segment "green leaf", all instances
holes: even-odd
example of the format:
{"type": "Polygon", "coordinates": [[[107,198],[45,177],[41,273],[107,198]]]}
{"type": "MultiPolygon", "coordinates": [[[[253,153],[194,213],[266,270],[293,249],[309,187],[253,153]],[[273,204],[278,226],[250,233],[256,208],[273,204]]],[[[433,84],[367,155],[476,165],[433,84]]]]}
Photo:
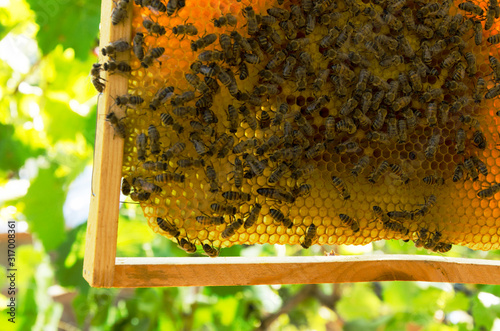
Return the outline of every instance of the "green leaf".
{"type": "Polygon", "coordinates": [[[17,314],[23,317],[19,330],[32,330],[32,326],[35,324],[37,317],[38,310],[35,295],[36,297],[37,286],[36,279],[32,277],[28,288],[23,298],[17,302],[21,301],[23,305],[19,305],[18,308],[17,314]]]}
{"type": "Polygon", "coordinates": [[[339,313],[344,319],[349,320],[360,318],[364,318],[368,319],[376,317],[379,313],[379,310],[381,306],[381,302],[371,289],[369,284],[360,284],[353,284],[350,288],[346,288],[346,292],[338,303],[337,308],[339,313]]]}
{"type": "Polygon", "coordinates": [[[0,123],[0,155],[2,155],[2,162],[0,162],[0,170],[17,172],[24,164],[27,158],[36,156],[42,153],[41,149],[34,150],[29,146],[24,144],[15,137],[15,129],[13,125],[7,125],[0,123]]]}
{"type": "Polygon", "coordinates": [[[457,310],[461,310],[466,311],[468,310],[470,304],[470,300],[464,293],[460,292],[456,292],[454,296],[449,299],[446,303],[444,311],[449,312],[457,310]]]}
{"type": "Polygon", "coordinates": [[[60,285],[68,288],[77,287],[80,293],[87,293],[89,288],[88,284],[83,277],[83,259],[79,252],[84,245],[84,241],[87,223],[85,223],[67,232],[66,240],[57,248],[58,255],[54,262],[55,275],[60,285]]]}
{"type": "Polygon", "coordinates": [[[39,26],[37,37],[38,44],[44,55],[50,53],[58,44],[62,44],[64,48],[74,48],[77,58],[82,59],[86,59],[90,54],[92,49],[96,42],[99,27],[100,15],[100,0],[76,1],[64,1],[60,2],[52,1],[27,0],[31,8],[36,13],[36,22],[39,26]]]}
{"type": "Polygon", "coordinates": [[[48,169],[40,169],[38,176],[31,185],[24,200],[26,205],[24,212],[30,226],[30,231],[38,236],[44,246],[46,251],[54,250],[64,241],[65,237],[63,210],[63,206],[66,194],[63,188],[63,179],[54,177],[57,166],[53,165],[48,169]]]}
{"type": "Polygon", "coordinates": [[[74,141],[77,132],[81,132],[85,129],[86,122],[85,118],[74,112],[70,109],[67,103],[62,102],[50,99],[46,99],[45,114],[44,119],[46,126],[47,135],[53,144],[61,140],[74,141]]]}
{"type": "Polygon", "coordinates": [[[389,321],[391,317],[389,316],[385,316],[379,318],[375,320],[370,321],[361,319],[356,319],[348,322],[344,325],[343,330],[346,331],[355,331],[359,330],[368,331],[374,330],[373,331],[379,330],[379,328],[383,325],[384,325],[389,321]]]}
{"type": "Polygon", "coordinates": [[[485,307],[476,296],[472,301],[472,315],[474,320],[475,328],[479,330],[481,327],[487,330],[491,330],[495,317],[493,313],[485,307]]]}

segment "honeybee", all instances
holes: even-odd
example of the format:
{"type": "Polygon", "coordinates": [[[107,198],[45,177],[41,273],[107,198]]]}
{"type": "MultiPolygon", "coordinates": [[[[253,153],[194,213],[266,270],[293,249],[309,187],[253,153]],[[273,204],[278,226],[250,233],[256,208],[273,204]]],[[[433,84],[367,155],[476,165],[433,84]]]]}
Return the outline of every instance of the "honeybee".
{"type": "Polygon", "coordinates": [[[128,73],[132,70],[129,64],[125,62],[121,61],[122,62],[117,62],[113,60],[110,61],[103,64],[103,69],[111,74],[115,73],[117,71],[121,73],[128,73]]]}
{"type": "Polygon", "coordinates": [[[195,253],[197,249],[195,244],[191,243],[188,239],[184,238],[183,238],[178,241],[179,247],[180,248],[190,254],[195,253]]]}
{"type": "Polygon", "coordinates": [[[479,158],[475,156],[471,156],[472,159],[479,172],[480,173],[484,176],[487,176],[488,174],[488,170],[486,164],[479,159],[479,158]]]}
{"type": "Polygon", "coordinates": [[[169,0],[164,11],[166,11],[168,16],[172,16],[179,8],[179,0],[169,0]]]}
{"type": "Polygon", "coordinates": [[[377,131],[381,129],[385,121],[385,119],[387,115],[387,109],[385,108],[379,108],[376,114],[372,124],[372,130],[377,131]]]}
{"type": "Polygon", "coordinates": [[[178,182],[181,183],[185,182],[185,175],[176,173],[175,173],[166,172],[161,174],[154,177],[154,181],[160,183],[178,182]]]}
{"type": "Polygon", "coordinates": [[[366,138],[368,141],[377,142],[381,143],[388,144],[390,143],[388,135],[386,133],[377,131],[371,131],[367,133],[366,134],[366,138]]]}
{"type": "Polygon", "coordinates": [[[496,193],[500,192],[500,184],[496,183],[493,183],[490,187],[479,191],[477,194],[478,198],[484,199],[493,197],[496,193]]]}
{"type": "Polygon", "coordinates": [[[227,25],[234,27],[237,25],[237,18],[231,14],[229,13],[226,14],[222,16],[218,18],[220,19],[212,19],[212,23],[213,22],[215,27],[219,28],[223,27],[227,25]]]}
{"type": "Polygon", "coordinates": [[[294,118],[295,121],[299,127],[300,130],[307,136],[313,136],[314,134],[314,129],[308,121],[302,116],[300,112],[297,112],[294,118]]]}
{"type": "MultiPolygon", "coordinates": [[[[388,230],[393,230],[391,231],[399,232],[405,235],[409,235],[409,229],[397,221],[393,221],[389,218],[390,219],[385,219],[383,222],[383,227],[388,230]]],[[[405,216],[407,215],[411,217],[410,213],[406,211],[403,211],[399,212],[389,212],[392,213],[400,213],[404,215],[405,216]]]]}
{"type": "Polygon", "coordinates": [[[390,166],[388,162],[384,160],[384,161],[381,162],[377,168],[373,171],[372,172],[368,178],[368,181],[373,184],[377,182],[383,175],[389,171],[390,166]]]}
{"type": "Polygon", "coordinates": [[[483,77],[479,77],[476,83],[476,85],[474,91],[474,102],[477,103],[481,103],[482,100],[484,96],[484,92],[486,88],[486,83],[483,77]]]}
{"type": "Polygon", "coordinates": [[[400,144],[404,144],[407,142],[408,136],[408,132],[407,128],[406,121],[402,119],[401,119],[399,120],[398,121],[398,128],[399,136],[398,143],[400,144]]]}
{"type": "Polygon", "coordinates": [[[428,123],[429,127],[433,127],[437,125],[437,104],[433,102],[428,104],[426,115],[427,121],[427,125],[428,123]]]}
{"type": "Polygon", "coordinates": [[[262,208],[262,205],[258,203],[255,203],[252,208],[247,218],[244,223],[244,228],[247,229],[253,226],[257,220],[259,215],[262,208]]]}
{"type": "Polygon", "coordinates": [[[169,160],[175,156],[178,155],[183,152],[186,146],[186,144],[182,142],[178,142],[174,144],[167,150],[167,151],[162,154],[162,158],[164,161],[168,161],[169,160]]]}
{"type": "Polygon", "coordinates": [[[290,228],[293,226],[293,222],[288,218],[285,217],[283,213],[279,210],[271,208],[270,208],[269,212],[272,218],[279,223],[283,223],[284,226],[288,228],[290,228]]]}
{"type": "Polygon", "coordinates": [[[470,129],[472,127],[479,128],[480,124],[478,119],[472,116],[468,115],[462,115],[459,119],[464,125],[468,125],[470,129]]]}
{"type": "Polygon", "coordinates": [[[91,70],[92,82],[96,90],[100,93],[104,92],[105,86],[105,81],[100,75],[101,70],[102,66],[101,64],[93,64],[93,66],[91,70]]]}
{"type": "Polygon", "coordinates": [[[155,155],[160,153],[160,143],[159,138],[160,140],[160,135],[158,131],[155,126],[152,123],[148,128],[148,134],[150,143],[150,147],[151,153],[155,155]]]}
{"type": "Polygon", "coordinates": [[[439,243],[440,238],[441,240],[442,234],[440,231],[435,231],[435,232],[430,234],[427,241],[425,242],[424,247],[426,249],[434,250],[439,243]]]}
{"type": "Polygon", "coordinates": [[[148,19],[144,19],[143,21],[143,25],[150,34],[156,34],[160,36],[165,34],[167,32],[166,31],[165,27],[159,24],[158,23],[148,19]]]}
{"type": "Polygon", "coordinates": [[[431,175],[423,178],[423,182],[428,185],[444,185],[445,181],[444,178],[440,177],[436,175],[431,175]]]}
{"type": "Polygon", "coordinates": [[[213,211],[219,214],[228,215],[235,215],[237,212],[237,208],[231,205],[222,204],[216,203],[212,203],[210,206],[212,210],[213,211]]]}
{"type": "Polygon", "coordinates": [[[128,180],[124,177],[122,180],[122,184],[121,188],[122,194],[127,196],[130,195],[131,191],[131,186],[128,180]]]}
{"type": "Polygon", "coordinates": [[[306,35],[312,34],[316,26],[316,16],[310,14],[308,15],[307,15],[305,31],[306,35]]]}
{"type": "Polygon", "coordinates": [[[162,103],[164,103],[174,96],[174,88],[173,86],[169,86],[158,90],[155,96],[151,101],[149,105],[149,108],[154,111],[155,111],[159,108],[162,103]]]}
{"type": "Polygon", "coordinates": [[[295,202],[295,198],[291,193],[281,190],[282,189],[271,188],[263,187],[265,188],[261,188],[257,189],[257,193],[265,197],[273,199],[282,202],[292,203],[295,202]]]}
{"type": "Polygon", "coordinates": [[[484,150],[486,147],[486,139],[484,135],[481,131],[475,131],[473,135],[473,137],[472,141],[475,146],[480,149],[484,150]]]}
{"type": "Polygon", "coordinates": [[[323,143],[318,143],[312,147],[305,152],[305,157],[308,159],[313,159],[323,154],[326,149],[325,144],[323,143]]]}
{"type": "Polygon", "coordinates": [[[375,219],[377,219],[385,223],[390,220],[388,218],[388,217],[385,213],[381,207],[377,206],[373,206],[373,214],[375,215],[375,219]]]}
{"type": "Polygon", "coordinates": [[[247,19],[247,32],[249,35],[253,35],[257,34],[258,30],[258,24],[256,18],[255,12],[251,6],[247,7],[243,9],[243,14],[247,19]]]}
{"type": "Polygon", "coordinates": [[[208,244],[203,244],[202,247],[204,251],[204,254],[212,258],[217,257],[219,256],[220,252],[220,248],[215,248],[215,247],[208,244]]]}
{"type": "Polygon", "coordinates": [[[145,158],[147,146],[147,138],[145,134],[146,133],[141,133],[136,137],[136,141],[137,157],[139,161],[145,161],[145,158]]]}
{"type": "Polygon", "coordinates": [[[449,89],[450,91],[460,93],[467,90],[468,88],[465,84],[461,82],[451,81],[446,81],[444,85],[444,87],[449,89]]]}
{"type": "Polygon", "coordinates": [[[466,158],[463,163],[464,164],[464,168],[467,170],[468,174],[469,177],[474,181],[478,180],[479,179],[479,175],[474,164],[473,159],[474,158],[466,158]]]}
{"type": "Polygon", "coordinates": [[[414,213],[414,218],[418,217],[422,217],[429,213],[430,209],[436,204],[437,200],[436,196],[434,195],[430,195],[426,200],[425,198],[425,202],[421,209],[420,209],[414,213]]]}
{"type": "Polygon", "coordinates": [[[497,85],[493,87],[492,88],[487,90],[486,94],[484,96],[485,99],[491,99],[496,97],[500,95],[500,85],[497,85]]]}
{"type": "Polygon", "coordinates": [[[266,168],[266,164],[264,162],[260,161],[254,156],[251,154],[244,153],[246,154],[243,154],[243,158],[247,163],[255,174],[255,175],[259,176],[263,174],[264,169],[266,168]]]}
{"type": "Polygon", "coordinates": [[[406,125],[409,131],[413,131],[415,128],[417,124],[417,120],[415,115],[413,111],[409,108],[408,108],[404,111],[403,112],[403,116],[405,117],[406,121],[406,125]]]}
{"type": "Polygon", "coordinates": [[[354,118],[358,120],[359,124],[363,127],[370,127],[372,124],[372,120],[362,111],[364,110],[356,109],[353,115],[354,118]]]}
{"type": "Polygon", "coordinates": [[[181,168],[200,167],[204,167],[205,165],[205,163],[203,159],[198,159],[188,158],[184,158],[186,159],[181,159],[177,161],[177,165],[181,168]]]}
{"type": "Polygon", "coordinates": [[[113,128],[116,135],[117,135],[122,138],[125,138],[126,134],[126,130],[125,126],[122,122],[120,118],[119,120],[118,118],[114,112],[109,112],[106,116],[106,121],[108,121],[113,128]]]}
{"type": "Polygon", "coordinates": [[[430,139],[429,138],[429,143],[424,153],[427,159],[433,158],[437,151],[438,146],[440,139],[440,134],[438,133],[433,135],[432,135],[430,139]]]}
{"type": "Polygon", "coordinates": [[[320,48],[327,48],[334,44],[335,41],[337,37],[340,33],[340,30],[336,29],[337,28],[331,28],[326,35],[321,39],[319,44],[320,48]]]}
{"type": "Polygon", "coordinates": [[[272,135],[267,141],[258,148],[257,149],[256,154],[258,155],[262,155],[275,148],[279,145],[280,145],[282,141],[281,138],[275,135],[272,135]]]}
{"type": "Polygon", "coordinates": [[[435,252],[444,253],[445,253],[451,250],[452,248],[452,244],[448,243],[440,242],[438,242],[432,250],[435,252]]]}
{"type": "Polygon", "coordinates": [[[312,115],[323,107],[329,102],[330,102],[330,98],[326,95],[320,97],[319,98],[307,106],[305,113],[311,115],[312,115]]]}
{"type": "Polygon", "coordinates": [[[130,194],[130,198],[134,201],[147,201],[150,197],[151,193],[142,191],[141,192],[137,192],[135,191],[131,193],[130,194]]]}
{"type": "Polygon", "coordinates": [[[494,56],[490,55],[489,58],[490,66],[493,70],[494,78],[495,81],[498,81],[500,78],[500,61],[496,58],[494,56]]]}
{"type": "Polygon", "coordinates": [[[238,219],[227,226],[225,230],[221,233],[221,237],[224,239],[226,239],[232,237],[236,232],[243,224],[244,223],[243,220],[238,218],[238,219]]]}
{"type": "Polygon", "coordinates": [[[141,62],[141,66],[145,68],[147,68],[151,65],[152,65],[154,60],[157,59],[162,56],[165,51],[165,47],[157,47],[149,50],[141,62]]]}
{"type": "Polygon", "coordinates": [[[101,52],[103,56],[107,56],[112,57],[118,52],[123,52],[127,51],[131,48],[130,44],[126,41],[122,40],[118,40],[118,41],[113,42],[106,46],[101,49],[101,52]]]}
{"type": "Polygon", "coordinates": [[[198,32],[197,28],[192,24],[194,23],[189,23],[187,24],[182,24],[172,27],[172,31],[174,35],[180,35],[184,36],[180,39],[182,40],[185,36],[193,36],[199,33],[198,32]]]}
{"type": "Polygon", "coordinates": [[[192,132],[189,139],[195,149],[195,150],[199,156],[211,155],[213,154],[210,150],[201,139],[198,133],[196,132],[192,132]]]}
{"type": "Polygon", "coordinates": [[[359,232],[360,229],[358,221],[351,217],[345,214],[339,214],[339,219],[340,217],[341,222],[350,227],[354,233],[359,232]]]}
{"type": "Polygon", "coordinates": [[[332,181],[335,188],[339,193],[340,197],[345,200],[349,199],[350,198],[350,194],[344,182],[341,178],[334,176],[332,176],[332,181]]]}
{"type": "Polygon", "coordinates": [[[403,63],[404,61],[403,57],[399,55],[394,55],[392,56],[387,56],[384,58],[379,62],[380,66],[385,67],[395,67],[403,63]]]}
{"type": "Polygon", "coordinates": [[[350,98],[341,106],[340,113],[342,116],[346,116],[350,114],[357,106],[358,104],[358,100],[354,98],[350,98]]]}
{"type": "Polygon", "coordinates": [[[249,126],[252,130],[256,130],[258,125],[257,119],[253,116],[251,115],[249,110],[248,109],[245,105],[243,105],[239,108],[239,112],[243,115],[245,121],[249,126]]]}
{"type": "Polygon", "coordinates": [[[429,238],[429,231],[427,228],[423,227],[422,228],[421,227],[417,233],[417,236],[418,238],[415,242],[415,247],[419,248],[424,246],[426,242],[429,238]]]}
{"type": "Polygon", "coordinates": [[[217,40],[217,35],[214,33],[203,36],[195,41],[191,41],[191,48],[193,52],[200,50],[208,46],[213,43],[217,40]]]}
{"type": "Polygon", "coordinates": [[[351,170],[351,175],[355,177],[356,177],[364,171],[367,167],[369,165],[370,159],[368,155],[365,155],[361,157],[351,170]]]}
{"type": "Polygon", "coordinates": [[[391,117],[386,120],[387,126],[387,133],[390,140],[394,140],[399,136],[398,133],[398,125],[396,117],[391,116],[391,117]]]}
{"type": "Polygon", "coordinates": [[[249,149],[256,147],[258,144],[258,140],[256,139],[248,139],[240,142],[236,145],[234,146],[233,151],[234,154],[239,154],[244,152],[249,149]]]}
{"type": "Polygon", "coordinates": [[[179,230],[177,229],[175,225],[164,219],[159,217],[156,218],[157,225],[158,223],[159,228],[173,237],[178,237],[180,234],[179,230]]]}
{"type": "Polygon", "coordinates": [[[482,16],[484,12],[482,8],[479,6],[469,1],[467,1],[458,5],[458,7],[462,10],[467,12],[478,16],[482,16]]]}
{"type": "Polygon", "coordinates": [[[357,128],[354,122],[350,117],[345,117],[347,118],[342,119],[338,122],[335,124],[337,130],[343,132],[347,132],[347,133],[352,135],[353,134],[357,131],[357,128]]]}
{"type": "Polygon", "coordinates": [[[463,178],[464,172],[464,168],[462,163],[460,163],[456,165],[453,176],[452,178],[453,182],[457,182],[463,178]]]}
{"type": "Polygon", "coordinates": [[[303,242],[302,241],[301,246],[306,249],[307,249],[311,246],[313,241],[316,236],[316,231],[317,231],[316,227],[313,222],[307,229],[306,233],[305,234],[303,242]]]}
{"type": "Polygon", "coordinates": [[[133,186],[137,186],[141,188],[143,190],[150,193],[160,193],[162,190],[162,188],[158,186],[139,177],[137,177],[132,180],[132,184],[133,186]]]}
{"type": "Polygon", "coordinates": [[[159,161],[155,162],[151,161],[147,161],[142,164],[142,166],[145,170],[150,171],[166,171],[168,168],[168,163],[161,162],[159,161]]]}
{"type": "Polygon", "coordinates": [[[128,17],[127,13],[127,9],[129,2],[129,0],[119,0],[116,4],[115,9],[114,7],[111,16],[111,21],[113,25],[116,25],[123,21],[128,17]]]}
{"type": "Polygon", "coordinates": [[[235,200],[246,201],[250,201],[252,197],[251,196],[250,194],[240,192],[236,191],[225,191],[227,192],[223,192],[222,195],[226,200],[235,200]]]}
{"type": "Polygon", "coordinates": [[[452,67],[453,65],[459,61],[461,56],[459,52],[457,51],[453,51],[441,62],[440,67],[444,69],[448,69],[452,67]]]}
{"type": "Polygon", "coordinates": [[[292,191],[293,196],[297,198],[298,197],[300,197],[305,196],[309,194],[312,188],[312,185],[310,184],[303,184],[298,187],[294,188],[292,191]]]}
{"type": "Polygon", "coordinates": [[[496,14],[496,10],[492,8],[488,7],[488,9],[486,15],[486,20],[484,28],[487,32],[492,27],[495,20],[496,14]]]}
{"type": "Polygon", "coordinates": [[[314,165],[310,164],[295,170],[291,175],[291,178],[297,180],[303,177],[307,177],[311,175],[315,170],[316,168],[314,165]]]}
{"type": "Polygon", "coordinates": [[[395,112],[399,111],[408,106],[410,103],[412,99],[411,96],[405,96],[400,98],[399,98],[394,101],[391,106],[391,109],[395,112]]]}

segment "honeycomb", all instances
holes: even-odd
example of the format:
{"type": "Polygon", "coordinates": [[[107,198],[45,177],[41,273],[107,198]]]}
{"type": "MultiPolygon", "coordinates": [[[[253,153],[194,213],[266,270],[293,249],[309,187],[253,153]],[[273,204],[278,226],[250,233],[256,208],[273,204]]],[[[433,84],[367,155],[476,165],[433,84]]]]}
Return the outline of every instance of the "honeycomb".
{"type": "MultiPolygon", "coordinates": [[[[121,74],[129,75],[129,92],[113,106],[126,108],[126,117],[109,121],[125,136],[123,192],[140,202],[152,231],[178,242],[181,248],[191,253],[201,248],[210,256],[217,256],[220,248],[241,244],[283,244],[308,246],[328,244],[364,245],[382,239],[412,240],[416,246],[444,253],[457,244],[480,250],[498,249],[500,232],[500,209],[497,199],[500,186],[497,115],[494,110],[500,106],[496,82],[500,76],[490,56],[499,60],[495,2],[466,3],[371,0],[235,1],[219,0],[185,1],[154,2],[137,0],[126,7],[133,18],[132,39],[142,32],[144,59],[139,60],[141,43],[130,46],[130,68],[121,74]],[[193,99],[186,102],[179,96],[191,91],[193,99]],[[212,33],[217,37],[209,46],[200,41],[210,40],[212,33]]],[[[109,57],[108,75],[114,59],[109,57]]]]}

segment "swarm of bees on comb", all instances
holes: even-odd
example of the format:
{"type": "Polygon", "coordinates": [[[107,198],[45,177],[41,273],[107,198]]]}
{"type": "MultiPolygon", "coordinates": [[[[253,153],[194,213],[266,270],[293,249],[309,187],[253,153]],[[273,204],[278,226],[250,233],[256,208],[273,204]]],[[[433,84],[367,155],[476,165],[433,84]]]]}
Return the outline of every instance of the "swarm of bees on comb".
{"type": "Polygon", "coordinates": [[[383,239],[401,239],[435,252],[448,252],[454,243],[485,251],[499,247],[500,208],[495,196],[500,190],[499,166],[495,138],[499,137],[495,111],[500,93],[499,32],[495,23],[500,14],[498,3],[444,2],[328,0],[278,1],[270,4],[260,0],[203,2],[146,0],[119,0],[113,9],[112,24],[121,24],[127,15],[132,15],[133,42],[118,40],[101,49],[106,62],[92,67],[93,84],[100,93],[106,89],[102,71],[129,76],[129,93],[115,97],[114,107],[122,107],[127,115],[120,119],[111,108],[106,116],[118,136],[125,139],[122,193],[141,204],[152,230],[176,241],[189,254],[201,247],[207,256],[217,257],[221,248],[239,244],[299,244],[306,249],[315,244],[364,244],[383,239]],[[117,54],[130,52],[131,62],[117,61],[117,54]]]}

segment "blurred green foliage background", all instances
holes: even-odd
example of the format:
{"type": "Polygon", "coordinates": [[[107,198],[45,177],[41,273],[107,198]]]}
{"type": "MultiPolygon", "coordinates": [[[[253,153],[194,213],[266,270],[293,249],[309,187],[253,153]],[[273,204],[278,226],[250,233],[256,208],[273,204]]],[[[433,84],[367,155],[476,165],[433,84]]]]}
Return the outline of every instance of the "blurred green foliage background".
{"type": "MultiPolygon", "coordinates": [[[[93,63],[97,62],[100,4],[99,0],[73,1],[0,0],[0,136],[0,248],[2,252],[0,271],[0,309],[5,310],[8,299],[6,271],[7,259],[7,221],[15,219],[17,226],[16,266],[18,270],[16,282],[17,317],[15,325],[9,322],[4,310],[0,319],[0,330],[298,330],[500,330],[500,287],[485,285],[440,284],[411,282],[266,286],[170,288],[120,289],[91,289],[81,275],[90,190],[92,157],[95,132],[97,95],[90,81],[89,71],[93,63]]],[[[118,247],[118,256],[185,256],[176,245],[152,233],[146,225],[141,211],[132,204],[123,204],[120,213],[118,247]]],[[[223,250],[221,255],[263,256],[272,255],[321,255],[333,249],[337,254],[431,254],[423,250],[416,250],[411,243],[389,241],[361,247],[313,247],[306,251],[296,247],[270,246],[237,247],[223,250]]],[[[500,259],[500,252],[475,252],[462,247],[455,247],[446,255],[479,258],[500,259]]]]}

